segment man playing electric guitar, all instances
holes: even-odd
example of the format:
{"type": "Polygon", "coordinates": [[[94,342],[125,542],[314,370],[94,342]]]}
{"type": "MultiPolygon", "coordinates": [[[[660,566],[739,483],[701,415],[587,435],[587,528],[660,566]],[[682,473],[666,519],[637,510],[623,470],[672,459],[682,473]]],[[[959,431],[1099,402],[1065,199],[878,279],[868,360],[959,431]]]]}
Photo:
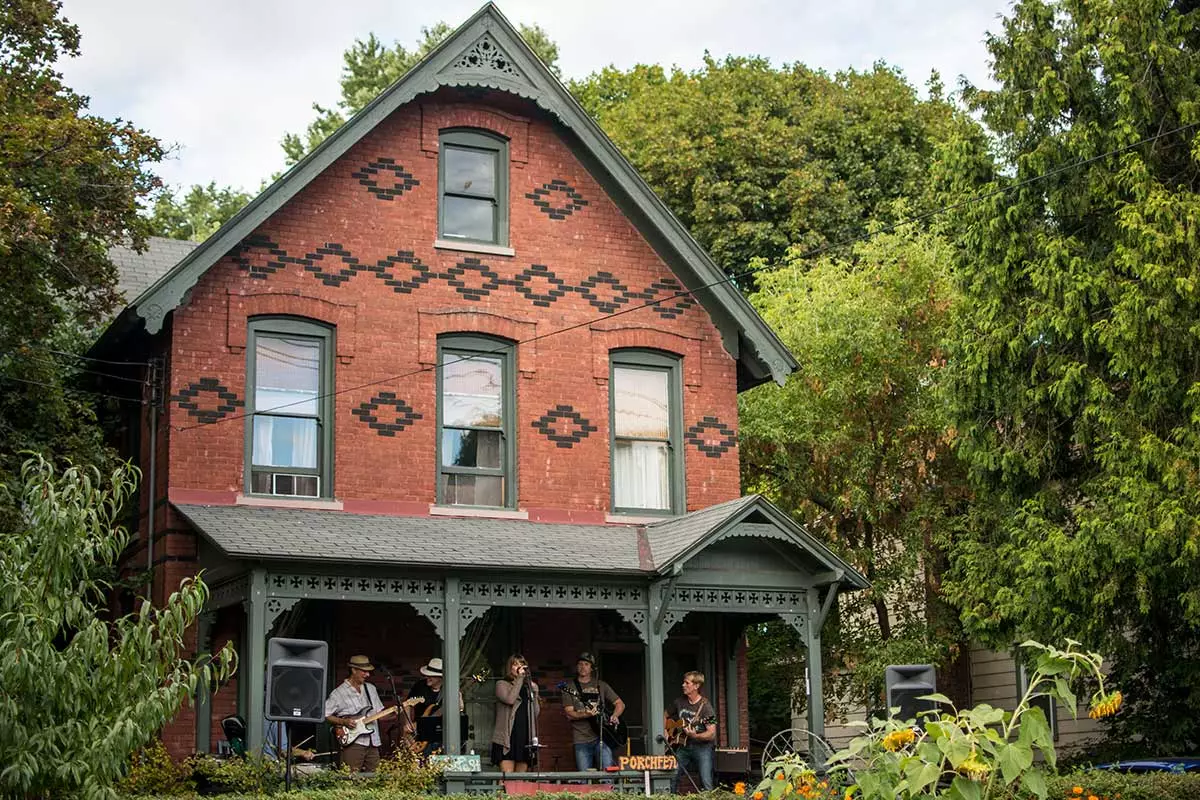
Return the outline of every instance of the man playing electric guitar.
{"type": "MultiPolygon", "coordinates": [[[[378,692],[367,679],[375,667],[366,655],[356,655],[349,658],[350,675],[345,681],[336,687],[326,700],[325,707],[326,721],[353,731],[360,719],[384,713],[378,692]]],[[[352,772],[374,772],[379,762],[381,739],[377,723],[372,723],[365,726],[364,732],[356,737],[349,743],[343,743],[339,756],[341,763],[349,767],[352,772]]]]}
{"type": "Polygon", "coordinates": [[[583,652],[577,659],[577,679],[567,684],[570,691],[564,690],[563,705],[565,715],[571,722],[576,764],[578,771],[590,770],[598,764],[600,769],[605,769],[614,764],[612,749],[603,739],[601,727],[593,724],[600,714],[607,715],[609,724],[616,725],[625,710],[625,704],[608,684],[594,677],[595,658],[590,652],[583,652]]]}
{"type": "Polygon", "coordinates": [[[677,770],[672,780],[671,791],[676,794],[680,780],[685,774],[694,786],[689,767],[698,767],[702,788],[706,791],[713,789],[713,759],[717,728],[715,722],[716,716],[712,704],[699,693],[706,677],[699,671],[690,671],[684,674],[682,685],[683,696],[676,699],[666,714],[666,728],[684,737],[676,748],[677,770]]]}

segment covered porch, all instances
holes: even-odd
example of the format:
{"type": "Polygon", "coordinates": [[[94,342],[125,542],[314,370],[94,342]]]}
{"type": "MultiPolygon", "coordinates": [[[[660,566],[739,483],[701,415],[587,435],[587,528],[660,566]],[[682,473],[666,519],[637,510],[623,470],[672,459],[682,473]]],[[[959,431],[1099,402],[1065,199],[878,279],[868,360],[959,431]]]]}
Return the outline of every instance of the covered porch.
{"type": "MultiPolygon", "coordinates": [[[[675,518],[647,525],[576,525],[479,518],[389,517],[262,507],[177,505],[176,510],[201,535],[212,595],[199,632],[198,650],[214,645],[213,635],[236,636],[242,655],[236,707],[247,722],[247,744],[252,751],[262,747],[267,638],[275,634],[324,639],[331,645],[327,691],[344,677],[344,661],[354,652],[385,653],[408,674],[431,655],[441,655],[445,665],[444,696],[453,697],[464,688],[474,732],[468,747],[486,753],[491,723],[490,691],[470,691],[482,663],[497,671],[508,652],[524,651],[541,686],[547,723],[559,717],[555,683],[573,675],[575,654],[584,649],[598,653],[601,678],[612,684],[631,709],[631,752],[664,753],[662,711],[676,695],[683,670],[699,669],[709,676],[704,691],[717,710],[721,748],[745,747],[746,723],[743,634],[746,624],[776,615],[795,628],[807,652],[809,729],[822,736],[824,711],[820,654],[821,630],[840,592],[866,588],[866,580],[765,499],[752,495],[675,518]],[[376,648],[369,646],[371,628],[380,632],[376,648]],[[364,628],[357,639],[348,629],[364,628]]],[[[197,713],[196,748],[204,751],[212,740],[214,712],[205,696],[197,713]]],[[[464,737],[457,714],[445,715],[445,751],[457,754],[464,737]]],[[[389,683],[377,675],[375,684],[385,690],[389,683]]]]}

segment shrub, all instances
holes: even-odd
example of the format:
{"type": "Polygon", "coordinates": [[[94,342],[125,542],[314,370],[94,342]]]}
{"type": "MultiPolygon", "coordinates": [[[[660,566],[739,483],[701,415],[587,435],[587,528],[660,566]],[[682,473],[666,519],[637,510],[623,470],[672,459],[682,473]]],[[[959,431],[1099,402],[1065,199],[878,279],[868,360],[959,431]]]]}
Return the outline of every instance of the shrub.
{"type": "Polygon", "coordinates": [[[161,740],[155,740],[132,757],[129,772],[119,785],[119,789],[123,794],[135,796],[148,795],[174,795],[189,791],[192,787],[183,768],[172,760],[161,740]]]}
{"type": "Polygon", "coordinates": [[[1053,800],[1124,800],[1200,800],[1200,775],[1191,775],[1162,773],[1128,774],[1103,770],[1081,770],[1054,776],[1048,780],[1049,798],[1053,800]]]}

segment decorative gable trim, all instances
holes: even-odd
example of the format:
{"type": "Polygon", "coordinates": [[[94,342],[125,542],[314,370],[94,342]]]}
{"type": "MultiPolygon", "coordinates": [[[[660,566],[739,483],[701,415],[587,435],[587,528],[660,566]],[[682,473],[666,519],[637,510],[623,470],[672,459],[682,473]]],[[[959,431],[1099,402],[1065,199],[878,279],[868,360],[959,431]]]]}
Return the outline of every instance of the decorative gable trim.
{"type": "Polygon", "coordinates": [[[140,316],[149,334],[160,332],[167,314],[183,303],[190,288],[224,255],[233,251],[265,221],[397,109],[444,86],[493,88],[527,98],[556,118],[576,136],[587,163],[608,190],[627,200],[642,232],[687,287],[696,289],[696,296],[721,329],[724,346],[741,364],[746,378],[738,381],[742,389],[773,378],[781,385],[798,364],[781,341],[572,96],[538,59],[492,2],[488,3],[436,49],[257,197],[139,297],[125,313],[124,324],[113,325],[114,336],[140,316]]]}

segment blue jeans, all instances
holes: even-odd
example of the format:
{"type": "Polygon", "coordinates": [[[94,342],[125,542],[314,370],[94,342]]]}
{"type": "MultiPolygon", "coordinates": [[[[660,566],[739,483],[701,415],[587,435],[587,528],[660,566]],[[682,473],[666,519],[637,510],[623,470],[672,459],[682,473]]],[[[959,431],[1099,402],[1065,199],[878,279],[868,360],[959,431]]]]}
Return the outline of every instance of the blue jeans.
{"type": "Polygon", "coordinates": [[[607,744],[598,740],[587,743],[578,743],[574,744],[576,766],[578,771],[584,771],[594,768],[596,761],[597,751],[600,751],[600,768],[604,769],[615,764],[611,748],[607,744]]]}
{"type": "Polygon", "coordinates": [[[713,771],[714,746],[709,743],[677,747],[675,751],[678,766],[671,784],[671,790],[674,795],[680,787],[691,790],[698,776],[698,788],[705,790],[710,790],[714,788],[713,771]]]}

